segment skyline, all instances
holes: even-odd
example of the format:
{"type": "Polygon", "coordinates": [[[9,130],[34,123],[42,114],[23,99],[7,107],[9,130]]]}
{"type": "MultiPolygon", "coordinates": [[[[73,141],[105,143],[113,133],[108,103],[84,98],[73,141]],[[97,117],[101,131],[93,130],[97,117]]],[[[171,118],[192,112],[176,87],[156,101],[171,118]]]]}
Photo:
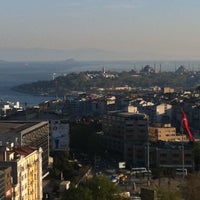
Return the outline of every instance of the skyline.
{"type": "Polygon", "coordinates": [[[56,60],[72,58],[80,60],[198,60],[200,55],[199,43],[200,25],[199,19],[200,17],[199,10],[200,2],[197,0],[172,0],[168,1],[150,0],[75,0],[45,0],[41,1],[37,0],[32,0],[6,1],[0,0],[1,4],[0,11],[0,24],[1,28],[0,37],[0,59],[11,60],[56,60]]]}

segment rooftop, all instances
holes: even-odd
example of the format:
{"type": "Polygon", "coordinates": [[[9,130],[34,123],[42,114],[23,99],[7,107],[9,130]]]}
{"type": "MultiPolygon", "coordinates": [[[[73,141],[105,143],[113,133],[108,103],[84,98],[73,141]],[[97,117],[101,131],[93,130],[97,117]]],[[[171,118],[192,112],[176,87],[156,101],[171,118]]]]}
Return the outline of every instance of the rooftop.
{"type": "Polygon", "coordinates": [[[107,114],[111,115],[118,116],[126,118],[140,119],[144,119],[147,118],[147,115],[143,113],[138,113],[130,112],[116,111],[112,111],[107,114]]]}
{"type": "Polygon", "coordinates": [[[9,168],[10,168],[12,167],[4,166],[0,166],[0,171],[3,171],[9,168]]]}
{"type": "Polygon", "coordinates": [[[17,154],[26,156],[30,154],[36,150],[38,149],[35,147],[30,147],[26,146],[28,147],[21,147],[13,149],[13,152],[17,153],[17,154]]]}
{"type": "Polygon", "coordinates": [[[0,134],[10,133],[14,133],[21,132],[21,131],[31,127],[39,123],[40,122],[27,122],[11,121],[6,121],[2,122],[1,120],[0,125],[0,134]]]}

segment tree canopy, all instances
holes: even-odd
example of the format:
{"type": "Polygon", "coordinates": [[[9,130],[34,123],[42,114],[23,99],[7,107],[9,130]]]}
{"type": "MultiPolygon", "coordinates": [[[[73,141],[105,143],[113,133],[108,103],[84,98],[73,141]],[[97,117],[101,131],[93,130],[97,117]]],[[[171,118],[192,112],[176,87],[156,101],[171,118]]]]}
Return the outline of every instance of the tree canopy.
{"type": "Polygon", "coordinates": [[[121,192],[119,187],[111,182],[107,177],[103,176],[97,176],[97,177],[90,179],[84,183],[78,186],[77,188],[73,187],[68,190],[63,194],[61,199],[64,200],[109,200],[128,200],[130,199],[116,194],[120,194],[121,192]]]}

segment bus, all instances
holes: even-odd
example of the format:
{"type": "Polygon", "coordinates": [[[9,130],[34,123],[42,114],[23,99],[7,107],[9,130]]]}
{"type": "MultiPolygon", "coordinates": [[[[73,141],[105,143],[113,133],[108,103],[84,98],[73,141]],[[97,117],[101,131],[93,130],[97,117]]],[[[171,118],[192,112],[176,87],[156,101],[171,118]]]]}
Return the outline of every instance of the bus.
{"type": "Polygon", "coordinates": [[[148,170],[144,167],[141,167],[137,168],[132,168],[131,170],[131,174],[149,174],[147,173],[151,174],[151,170],[148,170]]]}
{"type": "Polygon", "coordinates": [[[186,168],[182,169],[184,168],[177,168],[176,171],[176,175],[179,176],[183,176],[183,175],[187,176],[187,169],[186,168]]]}

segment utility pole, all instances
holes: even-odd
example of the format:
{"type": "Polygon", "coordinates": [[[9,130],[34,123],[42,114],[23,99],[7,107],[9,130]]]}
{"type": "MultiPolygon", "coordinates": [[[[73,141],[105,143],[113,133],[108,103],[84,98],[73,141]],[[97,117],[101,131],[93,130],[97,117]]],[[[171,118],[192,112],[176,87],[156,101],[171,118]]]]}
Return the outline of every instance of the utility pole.
{"type": "MultiPolygon", "coordinates": [[[[150,169],[149,169],[149,165],[151,164],[149,163],[149,139],[148,139],[148,142],[147,142],[147,173],[148,173],[148,181],[147,181],[147,185],[150,186],[150,177],[149,177],[150,176],[150,169]]],[[[148,137],[149,138],[149,137],[148,137]]]]}
{"type": "Polygon", "coordinates": [[[182,151],[182,176],[184,180],[184,164],[185,166],[184,162],[185,164],[184,157],[184,150],[183,137],[183,127],[181,127],[182,141],[182,149],[181,147],[182,151]]]}

